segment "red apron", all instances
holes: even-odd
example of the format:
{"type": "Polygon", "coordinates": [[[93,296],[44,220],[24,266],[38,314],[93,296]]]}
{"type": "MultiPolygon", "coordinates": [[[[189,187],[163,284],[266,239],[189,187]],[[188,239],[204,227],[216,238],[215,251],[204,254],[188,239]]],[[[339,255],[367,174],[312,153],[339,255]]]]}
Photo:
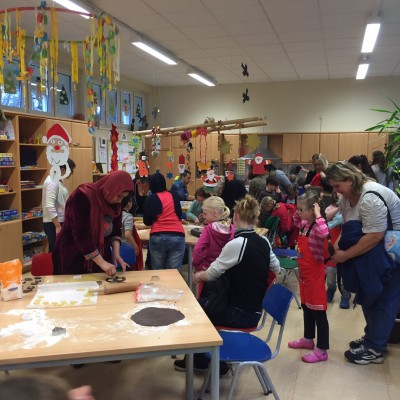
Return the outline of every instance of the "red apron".
{"type": "Polygon", "coordinates": [[[317,261],[310,249],[308,244],[309,238],[308,236],[312,228],[312,225],[306,234],[300,233],[297,246],[298,257],[297,261],[299,266],[299,282],[301,303],[306,305],[309,309],[318,310],[327,310],[327,299],[325,287],[325,267],[324,262],[317,261]]]}

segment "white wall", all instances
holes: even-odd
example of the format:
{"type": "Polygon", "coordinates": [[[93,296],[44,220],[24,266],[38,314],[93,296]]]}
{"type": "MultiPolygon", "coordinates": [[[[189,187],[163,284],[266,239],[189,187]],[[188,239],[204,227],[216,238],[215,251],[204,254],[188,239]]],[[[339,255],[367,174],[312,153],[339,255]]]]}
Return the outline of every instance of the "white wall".
{"type": "MultiPolygon", "coordinates": [[[[149,119],[149,127],[156,124],[165,127],[202,123],[207,116],[211,116],[218,120],[222,120],[257,116],[261,117],[266,116],[268,124],[266,127],[252,128],[252,132],[313,132],[362,131],[383,119],[387,115],[371,111],[372,108],[383,108],[392,110],[393,106],[386,97],[385,93],[400,104],[400,78],[372,78],[360,81],[354,79],[338,80],[304,81],[291,82],[227,85],[212,87],[199,86],[167,87],[157,88],[157,104],[161,111],[155,120],[149,119]],[[249,90],[250,101],[242,104],[242,93],[247,86],[249,90]]],[[[149,109],[153,107],[154,99],[149,95],[149,109]]]]}

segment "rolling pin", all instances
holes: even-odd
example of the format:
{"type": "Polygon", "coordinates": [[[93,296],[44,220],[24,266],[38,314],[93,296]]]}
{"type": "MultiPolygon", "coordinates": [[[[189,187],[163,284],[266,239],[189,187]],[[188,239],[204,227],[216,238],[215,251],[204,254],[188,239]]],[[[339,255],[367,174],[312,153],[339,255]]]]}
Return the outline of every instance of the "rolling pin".
{"type": "Polygon", "coordinates": [[[140,284],[142,282],[122,282],[120,283],[112,283],[104,284],[99,287],[99,289],[91,289],[90,292],[95,293],[100,293],[106,295],[118,293],[128,292],[135,291],[140,284]]]}

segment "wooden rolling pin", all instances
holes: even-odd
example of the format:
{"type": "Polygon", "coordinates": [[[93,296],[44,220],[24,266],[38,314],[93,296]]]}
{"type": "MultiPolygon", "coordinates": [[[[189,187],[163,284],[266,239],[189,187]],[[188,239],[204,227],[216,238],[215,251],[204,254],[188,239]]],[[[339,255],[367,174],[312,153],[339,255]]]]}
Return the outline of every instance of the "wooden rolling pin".
{"type": "Polygon", "coordinates": [[[135,291],[140,284],[142,282],[122,282],[120,283],[110,283],[104,284],[99,287],[99,289],[91,289],[90,292],[95,293],[100,293],[106,295],[118,293],[128,292],[135,291]]]}

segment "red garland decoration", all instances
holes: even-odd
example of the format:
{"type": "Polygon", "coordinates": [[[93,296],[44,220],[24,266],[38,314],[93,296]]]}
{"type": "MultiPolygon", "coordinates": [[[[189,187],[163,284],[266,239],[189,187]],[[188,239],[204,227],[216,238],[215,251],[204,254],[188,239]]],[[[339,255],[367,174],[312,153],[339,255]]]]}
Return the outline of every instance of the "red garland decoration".
{"type": "Polygon", "coordinates": [[[111,162],[111,171],[117,171],[118,169],[118,157],[117,150],[118,152],[117,143],[119,134],[118,133],[114,124],[112,124],[111,133],[111,147],[112,151],[111,162]]]}

